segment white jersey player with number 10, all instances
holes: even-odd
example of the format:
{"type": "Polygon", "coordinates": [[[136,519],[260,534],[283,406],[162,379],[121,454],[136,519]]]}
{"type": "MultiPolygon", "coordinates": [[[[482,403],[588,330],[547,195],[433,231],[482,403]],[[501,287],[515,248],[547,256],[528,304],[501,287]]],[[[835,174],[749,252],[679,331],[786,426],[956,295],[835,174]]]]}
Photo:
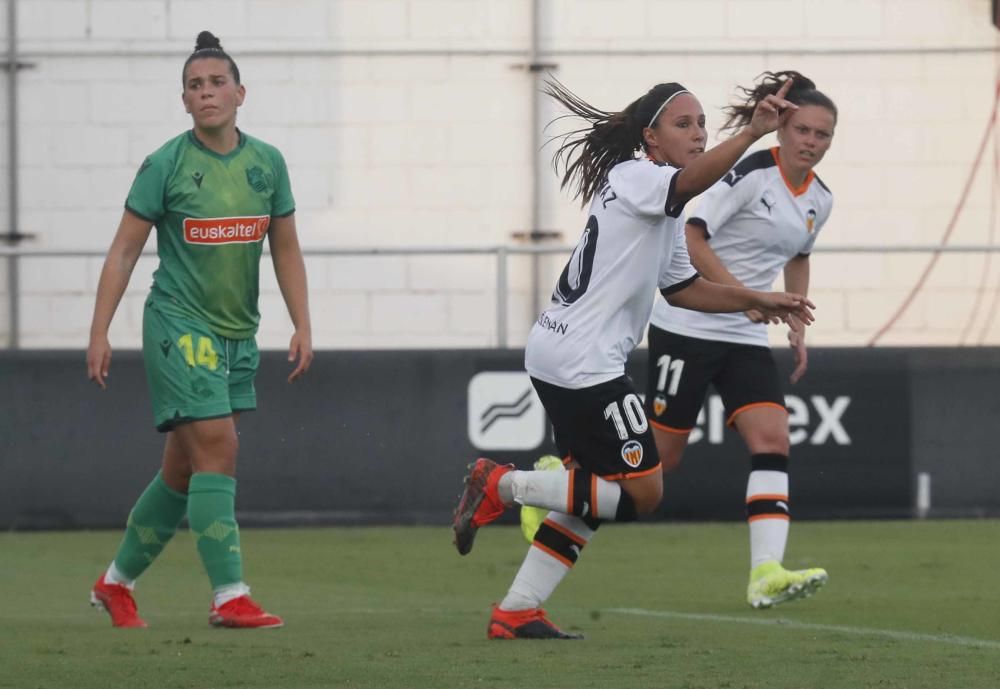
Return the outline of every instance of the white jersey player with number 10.
{"type": "Polygon", "coordinates": [[[552,303],[531,330],[526,351],[526,368],[552,423],[560,453],[570,468],[566,472],[522,471],[481,458],[473,464],[454,519],[455,546],[463,556],[471,550],[476,532],[515,504],[552,510],[535,534],[527,556],[506,596],[493,611],[488,628],[488,638],[579,638],[562,631],[548,620],[541,606],[575,562],[602,520],[630,521],[655,509],[662,498],[662,477],[651,430],[630,380],[624,374],[625,359],[638,342],[651,310],[654,286],[662,286],[674,303],[710,311],[760,310],[769,318],[796,316],[811,321],[810,302],[799,295],[766,293],[699,280],[687,257],[680,217],[685,202],[717,181],[753,142],[779,125],[781,109],[795,109],[780,90],[760,106],[750,126],[706,153],[704,114],[697,99],[677,83],[660,84],[618,113],[595,109],[553,81],[547,92],[590,125],[567,136],[556,157],[567,166],[562,186],[572,186],[591,210],[582,236],[554,291],[552,303]]]}
{"type": "Polygon", "coordinates": [[[679,168],[647,158],[625,161],[614,167],[592,203],[586,228],[553,293],[551,306],[542,313],[528,336],[525,365],[531,377],[565,388],[580,389],[622,377],[627,356],[641,340],[652,307],[656,287],[673,293],[689,285],[698,277],[689,260],[684,236],[683,203],[670,203],[679,168]]]}

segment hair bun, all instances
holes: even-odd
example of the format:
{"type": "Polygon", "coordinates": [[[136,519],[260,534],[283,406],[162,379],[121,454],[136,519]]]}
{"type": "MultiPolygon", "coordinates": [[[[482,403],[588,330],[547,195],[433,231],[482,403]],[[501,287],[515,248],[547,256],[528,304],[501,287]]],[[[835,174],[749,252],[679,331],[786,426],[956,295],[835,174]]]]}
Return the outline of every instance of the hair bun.
{"type": "Polygon", "coordinates": [[[203,31],[198,34],[196,41],[195,50],[196,51],[208,49],[223,50],[219,39],[214,34],[209,31],[203,31]]]}

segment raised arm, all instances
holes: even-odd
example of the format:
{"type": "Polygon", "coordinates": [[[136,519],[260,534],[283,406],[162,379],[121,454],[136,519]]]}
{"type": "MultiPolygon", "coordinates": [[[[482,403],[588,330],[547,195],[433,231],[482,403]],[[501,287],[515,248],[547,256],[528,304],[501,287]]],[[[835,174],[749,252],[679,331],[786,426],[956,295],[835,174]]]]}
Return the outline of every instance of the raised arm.
{"type": "Polygon", "coordinates": [[[761,137],[777,129],[781,122],[782,113],[797,109],[797,106],[784,98],[792,84],[792,79],[787,79],[776,94],[768,95],[758,103],[750,124],[729,139],[706,151],[681,170],[678,174],[674,191],[674,202],[679,203],[685,202],[706,190],[730,170],[750,146],[761,137]]]}
{"type": "Polygon", "coordinates": [[[108,334],[111,322],[127,286],[136,263],[145,245],[152,227],[151,222],[125,210],[103,266],[99,281],[92,320],[87,355],[88,378],[95,381],[101,388],[105,388],[112,355],[108,334]]]}

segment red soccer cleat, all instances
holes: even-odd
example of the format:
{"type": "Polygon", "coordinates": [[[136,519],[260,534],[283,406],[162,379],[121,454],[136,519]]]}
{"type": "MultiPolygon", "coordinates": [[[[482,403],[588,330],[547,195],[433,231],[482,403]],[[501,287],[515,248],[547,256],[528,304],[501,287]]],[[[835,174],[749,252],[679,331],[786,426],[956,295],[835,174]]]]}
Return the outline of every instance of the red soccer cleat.
{"type": "Polygon", "coordinates": [[[507,506],[503,503],[498,494],[497,485],[503,475],[514,469],[514,465],[500,465],[486,458],[479,458],[470,467],[470,473],[465,479],[465,488],[455,513],[453,522],[454,542],[460,554],[464,555],[471,551],[477,530],[495,520],[503,513],[507,506]]]}
{"type": "Polygon", "coordinates": [[[114,627],[127,628],[145,628],[149,625],[137,615],[137,607],[131,592],[126,586],[118,584],[108,584],[104,582],[104,575],[102,574],[95,584],[90,594],[90,603],[97,609],[102,609],[108,612],[114,627]]]}
{"type": "Polygon", "coordinates": [[[564,632],[557,627],[547,618],[544,609],[538,608],[516,611],[509,611],[503,610],[498,606],[494,604],[487,632],[487,638],[495,639],[584,639],[583,635],[579,634],[564,632]]]}
{"type": "Polygon", "coordinates": [[[213,604],[209,619],[210,624],[217,627],[236,628],[278,628],[283,626],[283,619],[277,616],[267,613],[246,594],[229,601],[221,606],[217,607],[213,604]]]}

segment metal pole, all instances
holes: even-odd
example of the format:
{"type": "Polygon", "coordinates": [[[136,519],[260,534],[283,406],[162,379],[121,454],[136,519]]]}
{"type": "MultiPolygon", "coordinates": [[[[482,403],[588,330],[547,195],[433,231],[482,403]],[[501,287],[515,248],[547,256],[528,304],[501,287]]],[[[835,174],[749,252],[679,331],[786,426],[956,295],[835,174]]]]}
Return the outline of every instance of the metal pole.
{"type": "Polygon", "coordinates": [[[508,277],[507,268],[508,250],[502,246],[497,248],[496,259],[497,282],[496,287],[497,291],[496,304],[497,348],[506,348],[508,344],[508,277]]]}
{"type": "MultiPolygon", "coordinates": [[[[529,104],[531,114],[530,119],[530,159],[531,163],[530,220],[528,231],[529,240],[532,244],[538,242],[538,235],[540,228],[540,177],[539,170],[540,126],[539,100],[540,72],[538,63],[540,24],[540,0],[532,0],[531,11],[530,45],[528,60],[528,68],[530,76],[530,85],[529,104]]],[[[540,309],[539,293],[540,277],[540,258],[537,253],[531,256],[531,296],[530,300],[531,310],[531,318],[537,317],[540,309]]]]}
{"type": "MultiPolygon", "coordinates": [[[[8,120],[8,193],[9,214],[8,243],[14,245],[18,242],[19,235],[18,142],[17,76],[18,72],[17,33],[17,0],[8,0],[8,15],[7,19],[8,31],[8,90],[7,106],[8,120]]],[[[9,337],[8,346],[10,350],[17,350],[19,346],[19,331],[20,327],[19,308],[19,260],[17,255],[12,255],[8,260],[9,337]]]]}

